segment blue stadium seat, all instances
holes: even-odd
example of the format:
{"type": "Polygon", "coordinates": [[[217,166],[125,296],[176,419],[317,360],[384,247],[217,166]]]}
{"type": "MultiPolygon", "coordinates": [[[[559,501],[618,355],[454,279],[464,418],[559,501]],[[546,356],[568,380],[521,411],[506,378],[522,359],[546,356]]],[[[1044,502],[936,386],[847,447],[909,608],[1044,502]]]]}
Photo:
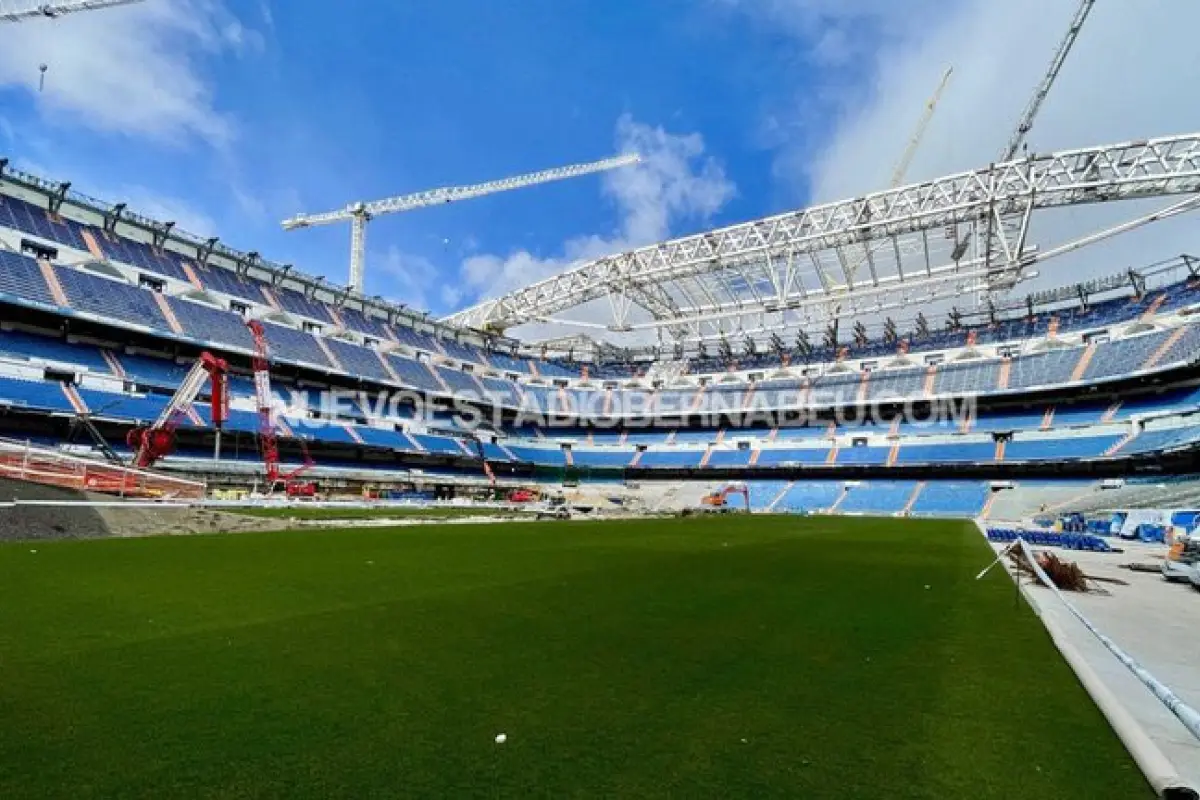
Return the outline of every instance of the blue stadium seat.
{"type": "Polygon", "coordinates": [[[853,513],[894,514],[903,511],[917,486],[916,481],[870,481],[851,487],[844,500],[838,507],[838,512],[853,513]]]}
{"type": "Polygon", "coordinates": [[[13,359],[39,360],[86,367],[90,371],[105,374],[111,374],[111,369],[96,346],[78,343],[72,344],[62,339],[18,331],[0,331],[0,355],[13,359]]]}
{"type": "Polygon", "coordinates": [[[560,447],[533,447],[511,444],[506,446],[508,450],[514,454],[520,461],[541,466],[548,466],[561,467],[566,465],[566,458],[560,447]]]}
{"type": "Polygon", "coordinates": [[[33,301],[51,306],[57,306],[37,262],[32,258],[9,251],[0,248],[0,294],[8,294],[20,299],[33,301]]]}
{"type": "Polygon", "coordinates": [[[240,348],[253,353],[255,347],[253,336],[245,325],[245,320],[239,315],[233,312],[215,309],[210,306],[176,297],[168,298],[169,307],[187,335],[201,341],[217,343],[240,348]]]}
{"type": "Polygon", "coordinates": [[[318,300],[310,299],[300,292],[284,286],[275,286],[270,290],[284,310],[329,325],[333,324],[334,320],[327,306],[318,300]]]}
{"type": "Polygon", "coordinates": [[[1142,369],[1150,357],[1165,342],[1170,335],[1168,331],[1158,331],[1102,344],[1097,346],[1093,357],[1082,375],[1085,381],[1095,381],[1129,374],[1142,369]]]}
{"type": "Polygon", "coordinates": [[[11,407],[41,409],[52,411],[74,413],[74,409],[64,393],[60,383],[47,381],[23,379],[0,375],[0,406],[11,407]]]}
{"type": "Polygon", "coordinates": [[[376,317],[366,314],[355,308],[344,306],[338,310],[338,314],[347,328],[354,331],[377,338],[381,341],[387,341],[391,339],[386,322],[376,317]]]}
{"type": "Polygon", "coordinates": [[[267,300],[262,291],[263,284],[252,279],[239,277],[235,272],[216,265],[205,266],[198,263],[193,266],[197,275],[204,287],[210,290],[227,294],[263,306],[267,305],[267,300]]]}
{"type": "Polygon", "coordinates": [[[1024,461],[1078,459],[1100,457],[1123,437],[1114,435],[1061,437],[1038,439],[1023,439],[1019,433],[1006,447],[1005,461],[1024,461]]]}
{"type": "Polygon", "coordinates": [[[930,481],[925,484],[909,512],[915,516],[960,517],[974,518],[981,513],[987,500],[990,490],[986,483],[975,481],[930,481]]]}
{"type": "Polygon", "coordinates": [[[290,361],[294,363],[305,363],[330,368],[329,362],[311,334],[291,328],[268,323],[264,327],[267,341],[273,359],[290,361]]]}
{"type": "Polygon", "coordinates": [[[843,484],[838,481],[815,481],[807,480],[793,482],[773,510],[779,511],[811,513],[830,510],[843,494],[843,484]]]}
{"type": "Polygon", "coordinates": [[[466,453],[456,440],[448,437],[423,434],[411,434],[410,437],[425,450],[431,453],[466,457],[466,453]]]}
{"type": "Polygon", "coordinates": [[[55,267],[55,272],[71,306],[78,311],[88,312],[104,318],[114,318],[130,323],[168,331],[169,327],[151,292],[123,283],[65,267],[55,267]]]}
{"type": "Polygon", "coordinates": [[[444,393],[444,390],[425,365],[413,359],[394,353],[388,353],[387,357],[392,368],[397,374],[404,386],[414,389],[418,389],[427,392],[444,393]]]}
{"type": "Polygon", "coordinates": [[[886,446],[852,446],[839,448],[836,464],[841,465],[881,465],[886,464],[891,448],[886,446]]]}
{"type": "Polygon", "coordinates": [[[124,370],[126,378],[140,385],[174,389],[178,387],[189,370],[191,366],[180,365],[169,359],[152,357],[138,354],[113,353],[124,370]]]}
{"type": "Polygon", "coordinates": [[[147,423],[153,422],[165,409],[170,398],[166,395],[133,395],[100,391],[89,388],[81,387],[77,390],[93,417],[117,419],[147,423]]]}
{"type": "Polygon", "coordinates": [[[897,463],[986,463],[994,460],[996,445],[992,442],[977,442],[922,444],[902,442],[898,455],[897,463]]]}
{"type": "Polygon", "coordinates": [[[825,464],[828,460],[830,447],[804,448],[770,448],[764,447],[761,451],[757,462],[757,466],[778,466],[790,463],[805,464],[825,464]]]}
{"type": "Polygon", "coordinates": [[[699,468],[703,455],[703,449],[683,449],[647,450],[643,452],[638,462],[638,466],[642,468],[699,468]]]}
{"type": "Polygon", "coordinates": [[[496,353],[489,353],[487,357],[489,362],[497,369],[505,372],[516,373],[526,375],[530,373],[530,367],[527,361],[523,359],[502,354],[496,353]]]}
{"type": "Polygon", "coordinates": [[[711,451],[706,466],[712,468],[748,467],[753,451],[748,448],[718,448],[711,451]]]}
{"type": "Polygon", "coordinates": [[[323,341],[346,372],[359,377],[369,378],[384,383],[391,383],[392,379],[386,370],[377,353],[370,349],[359,345],[334,338],[327,338],[323,341]]]}
{"type": "Polygon", "coordinates": [[[462,371],[438,365],[436,369],[439,375],[455,395],[467,397],[479,397],[481,394],[479,385],[472,376],[462,371]]]}
{"type": "Polygon", "coordinates": [[[573,461],[576,466],[582,467],[604,469],[623,468],[628,466],[635,453],[631,450],[605,450],[572,448],[572,455],[573,461]]]}

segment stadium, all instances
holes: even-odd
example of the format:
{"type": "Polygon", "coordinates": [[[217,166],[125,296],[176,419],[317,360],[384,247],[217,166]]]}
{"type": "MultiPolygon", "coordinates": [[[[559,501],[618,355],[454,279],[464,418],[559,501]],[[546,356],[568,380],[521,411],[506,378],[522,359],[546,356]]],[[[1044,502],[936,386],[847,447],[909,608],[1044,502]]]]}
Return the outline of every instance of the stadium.
{"type": "MultiPolygon", "coordinates": [[[[1054,265],[1077,250],[1104,264],[1108,241],[1200,205],[1200,132],[1030,154],[1017,139],[1000,161],[970,171],[740,223],[590,260],[441,318],[362,292],[362,228],[380,210],[347,210],[357,240],[347,287],[43,178],[0,158],[0,475],[5,609],[0,788],[6,796],[341,795],[861,796],[1195,797],[1200,782],[1194,601],[1200,560],[1190,538],[1200,515],[1200,253],[1147,252],[1142,264],[1111,263],[1080,282],[1054,265]],[[1016,538],[1111,577],[1121,557],[1155,564],[1102,597],[1077,598],[1089,620],[1006,558],[1016,538]],[[1058,211],[1096,206],[1137,208],[1121,224],[1054,242],[1039,222],[1058,211]],[[1025,291],[1037,274],[1061,277],[1051,288],[1025,291]],[[576,314],[600,302],[607,318],[576,314]],[[999,554],[1004,568],[975,578],[999,554]]],[[[637,164],[630,155],[531,177],[522,185],[637,164]]],[[[515,188],[480,185],[435,203],[515,188]]],[[[1041,98],[1074,40],[1068,37],[1041,98]]]]}

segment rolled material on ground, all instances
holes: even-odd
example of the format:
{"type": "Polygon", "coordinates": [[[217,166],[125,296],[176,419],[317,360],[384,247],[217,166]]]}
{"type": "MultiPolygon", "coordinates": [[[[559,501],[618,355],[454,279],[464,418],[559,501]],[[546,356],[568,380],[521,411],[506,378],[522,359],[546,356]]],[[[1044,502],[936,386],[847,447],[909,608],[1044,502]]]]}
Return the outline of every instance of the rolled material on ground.
{"type": "Polygon", "coordinates": [[[1056,646],[1131,755],[1157,795],[1165,800],[1197,800],[1200,795],[1182,779],[1171,762],[1082,656],[1052,617],[1040,615],[1043,623],[1056,646]]]}
{"type": "Polygon", "coordinates": [[[1165,684],[1160,681],[1094,626],[1059,590],[1042,569],[1030,547],[1023,539],[1018,539],[1017,542],[1040,580],[1046,585],[1078,620],[1170,710],[1196,739],[1200,741],[1200,714],[1180,698],[1165,684]]]}
{"type": "MultiPolygon", "coordinates": [[[[1165,800],[1200,800],[1200,794],[1179,775],[1174,765],[1087,662],[1054,619],[1044,614],[1036,597],[1028,593],[1027,586],[1020,587],[1030,605],[1041,620],[1055,645],[1133,758],[1146,779],[1157,795],[1165,800]]],[[[1097,637],[1102,636],[1062,594],[1044,574],[1039,576],[1064,605],[1097,637]]],[[[1040,568],[1025,542],[1018,540],[1026,552],[1026,556],[1040,573],[1040,568]]],[[[1003,558],[1003,554],[976,577],[981,578],[1003,558]]],[[[1105,646],[1111,650],[1117,646],[1107,640],[1105,646]]],[[[977,522],[980,531],[987,537],[983,526],[977,522]]]]}

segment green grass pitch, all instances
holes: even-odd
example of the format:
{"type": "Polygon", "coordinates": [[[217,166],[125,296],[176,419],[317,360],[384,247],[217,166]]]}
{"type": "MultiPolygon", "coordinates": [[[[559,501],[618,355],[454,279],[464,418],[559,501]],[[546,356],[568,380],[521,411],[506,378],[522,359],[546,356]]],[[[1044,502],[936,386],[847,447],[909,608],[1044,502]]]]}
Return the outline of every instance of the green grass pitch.
{"type": "Polygon", "coordinates": [[[610,523],[524,523],[4,545],[0,555],[0,797],[448,797],[1131,798],[1152,796],[1136,767],[1003,574],[973,580],[991,554],[973,527],[954,522],[724,516],[718,518],[610,523]]]}

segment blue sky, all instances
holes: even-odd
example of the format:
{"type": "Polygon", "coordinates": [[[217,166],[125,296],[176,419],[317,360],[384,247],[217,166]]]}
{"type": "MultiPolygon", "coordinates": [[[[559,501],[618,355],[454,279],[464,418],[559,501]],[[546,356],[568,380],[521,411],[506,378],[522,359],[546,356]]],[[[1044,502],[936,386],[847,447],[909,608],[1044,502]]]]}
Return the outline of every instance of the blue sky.
{"type": "MultiPolygon", "coordinates": [[[[368,290],[441,313],[539,277],[580,258],[799,206],[808,201],[883,188],[942,69],[953,62],[957,75],[911,174],[915,179],[986,163],[1000,147],[1076,4],[1074,0],[912,0],[903,4],[881,0],[449,0],[403,3],[254,0],[149,0],[139,6],[0,28],[0,154],[51,179],[70,179],[78,189],[161,217],[340,283],[345,281],[349,230],[341,226],[284,234],[277,223],[287,216],[449,184],[475,182],[639,149],[649,157],[641,167],[380,219],[370,227],[368,290]],[[48,64],[46,91],[37,93],[37,64],[48,64]]],[[[1181,16],[1200,17],[1187,0],[1145,0],[1141,13],[1100,12],[1062,81],[1037,130],[1048,147],[1185,131],[1200,126],[1194,110],[1167,110],[1165,100],[1191,84],[1158,81],[1164,73],[1197,74],[1181,16]],[[1152,27],[1159,44],[1136,44],[1152,27]]]]}

